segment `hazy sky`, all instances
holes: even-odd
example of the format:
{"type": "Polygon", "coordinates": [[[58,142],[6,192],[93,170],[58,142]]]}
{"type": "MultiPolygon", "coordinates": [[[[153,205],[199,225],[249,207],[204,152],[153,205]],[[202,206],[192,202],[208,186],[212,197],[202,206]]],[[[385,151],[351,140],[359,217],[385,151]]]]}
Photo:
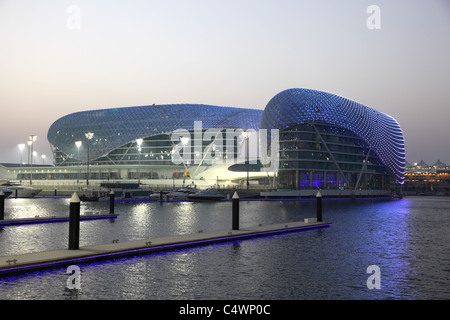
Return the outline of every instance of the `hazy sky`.
{"type": "Polygon", "coordinates": [[[352,99],[396,118],[402,128],[405,138],[408,162],[423,160],[431,165],[438,159],[450,165],[450,0],[319,0],[313,1],[291,0],[131,0],[0,0],[0,105],[1,111],[0,162],[16,162],[20,161],[19,143],[25,143],[31,133],[39,136],[34,149],[51,159],[51,151],[46,137],[49,126],[59,118],[73,112],[102,108],[156,104],[194,103],[263,109],[274,95],[288,88],[310,88],[330,92],[352,99]],[[376,17],[366,11],[371,4],[380,7],[380,20],[371,20],[376,17]],[[378,23],[381,29],[369,29],[368,21],[378,23]]]}

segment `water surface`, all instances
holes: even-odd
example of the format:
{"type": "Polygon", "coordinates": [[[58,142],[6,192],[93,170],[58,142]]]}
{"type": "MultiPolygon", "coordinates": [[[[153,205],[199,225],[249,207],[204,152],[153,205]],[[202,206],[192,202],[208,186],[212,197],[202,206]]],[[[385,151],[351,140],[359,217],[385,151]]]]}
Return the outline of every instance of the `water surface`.
{"type": "MultiPolygon", "coordinates": [[[[323,201],[323,219],[332,222],[331,228],[238,241],[81,265],[81,290],[68,290],[66,268],[39,271],[15,277],[0,278],[0,299],[252,299],[296,300],[301,299],[450,299],[450,252],[448,245],[450,238],[450,199],[435,197],[412,197],[397,201],[365,200],[323,201]],[[366,282],[370,275],[366,271],[371,264],[380,267],[381,289],[368,289],[366,282]]],[[[116,213],[121,214],[116,220],[81,221],[80,246],[109,243],[113,240],[125,241],[204,231],[231,229],[231,202],[209,203],[194,203],[190,202],[154,203],[116,203],[116,213]]],[[[68,223],[52,223],[43,225],[10,226],[0,229],[0,256],[67,248],[68,223]]],[[[315,216],[315,201],[241,201],[240,228],[295,221],[315,216]]],[[[7,199],[5,218],[15,218],[41,216],[67,216],[69,199],[7,199]]],[[[82,203],[82,212],[104,213],[109,211],[109,203],[82,203]]]]}

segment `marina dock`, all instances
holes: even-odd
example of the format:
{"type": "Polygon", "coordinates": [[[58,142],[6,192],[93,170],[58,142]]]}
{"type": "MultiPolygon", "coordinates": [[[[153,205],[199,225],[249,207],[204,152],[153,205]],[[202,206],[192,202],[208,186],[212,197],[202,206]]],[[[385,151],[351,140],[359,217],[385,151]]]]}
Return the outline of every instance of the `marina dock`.
{"type": "Polygon", "coordinates": [[[113,243],[81,247],[76,250],[65,249],[16,255],[0,257],[0,276],[24,273],[43,269],[59,267],[130,256],[134,256],[142,254],[148,254],[153,252],[174,250],[183,248],[201,246],[230,241],[236,241],[280,234],[305,231],[310,230],[330,227],[332,223],[326,222],[317,222],[315,218],[306,219],[302,222],[294,222],[248,228],[244,228],[239,230],[227,230],[203,232],[199,231],[198,233],[172,236],[158,238],[129,241],[121,243],[117,241],[113,243]]]}
{"type": "MultiPolygon", "coordinates": [[[[0,220],[0,227],[9,226],[19,225],[32,224],[55,223],[62,222],[69,222],[69,217],[37,217],[33,218],[13,219],[8,219],[0,220]]],[[[114,219],[118,217],[118,214],[92,214],[88,215],[80,215],[80,221],[84,221],[104,219],[114,219]]]]}

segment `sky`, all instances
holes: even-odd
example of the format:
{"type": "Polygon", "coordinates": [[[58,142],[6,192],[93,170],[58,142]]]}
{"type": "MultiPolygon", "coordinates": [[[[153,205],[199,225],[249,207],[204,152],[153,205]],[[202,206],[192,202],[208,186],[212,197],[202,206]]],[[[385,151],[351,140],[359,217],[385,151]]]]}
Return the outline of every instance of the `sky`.
{"type": "MultiPolygon", "coordinates": [[[[19,162],[21,158],[18,144],[27,142],[29,135],[38,135],[33,149],[39,154],[35,163],[52,163],[52,155],[46,133],[53,122],[70,113],[95,109],[158,104],[188,103],[263,109],[274,95],[289,88],[310,88],[340,95],[392,116],[399,122],[404,134],[407,161],[413,163],[423,160],[430,165],[439,160],[450,164],[450,4],[448,0],[219,0],[0,0],[0,163],[19,162]]],[[[22,156],[24,162],[28,154],[25,149],[22,156]]]]}

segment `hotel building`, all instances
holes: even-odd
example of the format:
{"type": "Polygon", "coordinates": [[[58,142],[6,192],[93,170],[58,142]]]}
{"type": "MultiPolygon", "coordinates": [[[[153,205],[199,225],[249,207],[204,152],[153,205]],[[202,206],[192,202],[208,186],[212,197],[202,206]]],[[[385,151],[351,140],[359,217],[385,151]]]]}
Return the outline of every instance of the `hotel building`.
{"type": "MultiPolygon", "coordinates": [[[[405,151],[402,131],[397,121],[392,117],[349,99],[330,93],[309,89],[288,89],[274,96],[263,110],[192,104],[156,105],[102,109],[79,112],[67,115],[55,121],[49,129],[47,137],[53,151],[54,167],[34,168],[33,180],[83,180],[88,177],[93,181],[141,179],[149,181],[161,179],[192,179],[198,181],[209,181],[210,185],[244,186],[249,179],[251,188],[269,188],[293,190],[385,190],[402,185],[405,177],[405,151]],[[254,139],[263,132],[268,135],[267,146],[254,139]],[[268,150],[269,161],[260,161],[261,150],[268,150]],[[182,161],[174,161],[174,152],[179,153],[182,161]],[[252,139],[244,135],[251,132],[252,139]],[[270,162],[270,169],[263,166],[270,162]]],[[[17,167],[13,169],[17,179],[27,180],[30,173],[17,167]]]]}

